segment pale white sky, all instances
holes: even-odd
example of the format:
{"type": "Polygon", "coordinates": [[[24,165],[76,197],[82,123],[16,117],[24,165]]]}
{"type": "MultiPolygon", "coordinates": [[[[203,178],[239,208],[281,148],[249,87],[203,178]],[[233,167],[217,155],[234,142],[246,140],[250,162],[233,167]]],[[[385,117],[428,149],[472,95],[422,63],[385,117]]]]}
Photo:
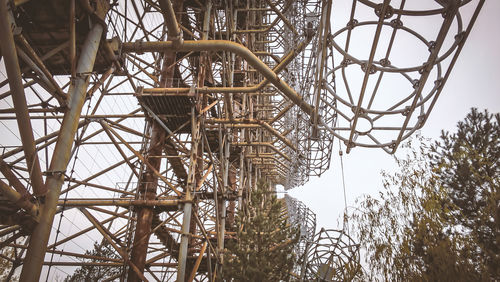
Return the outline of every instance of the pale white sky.
{"type": "MultiPolygon", "coordinates": [[[[500,1],[486,1],[486,2],[444,89],[422,131],[425,137],[435,138],[439,136],[441,129],[454,130],[458,121],[463,119],[472,107],[487,109],[491,112],[500,112],[500,72],[498,66],[500,62],[500,18],[497,14],[500,10],[500,1]]],[[[290,195],[301,201],[317,214],[317,227],[336,228],[341,228],[337,222],[344,208],[338,141],[335,141],[330,170],[319,178],[313,178],[304,186],[288,191],[290,195]]],[[[395,170],[395,165],[392,157],[380,149],[368,149],[356,147],[348,155],[344,154],[344,166],[347,200],[347,205],[354,205],[355,199],[364,194],[376,195],[382,187],[380,170],[395,170]]],[[[339,4],[335,8],[342,9],[341,1],[335,1],[339,4]]]]}

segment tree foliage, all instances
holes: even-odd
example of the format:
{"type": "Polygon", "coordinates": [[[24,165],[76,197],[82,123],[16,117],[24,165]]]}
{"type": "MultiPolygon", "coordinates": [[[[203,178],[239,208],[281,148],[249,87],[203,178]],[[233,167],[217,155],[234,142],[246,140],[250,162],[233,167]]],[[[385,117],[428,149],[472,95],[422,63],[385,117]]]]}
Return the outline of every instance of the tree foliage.
{"type": "Polygon", "coordinates": [[[457,132],[452,134],[443,131],[440,140],[433,145],[431,157],[434,172],[440,183],[448,193],[449,198],[456,208],[452,212],[450,220],[452,224],[460,226],[472,239],[471,258],[477,272],[487,274],[486,279],[500,279],[500,190],[500,114],[491,115],[487,111],[481,112],[473,108],[464,120],[458,123],[457,132]]]}
{"type": "MultiPolygon", "coordinates": [[[[66,282],[87,281],[102,281],[108,278],[113,277],[123,271],[119,267],[109,266],[105,266],[85,265],[75,270],[75,272],[71,275],[67,276],[64,281],[66,282]]],[[[93,262],[109,262],[108,260],[102,259],[98,259],[99,257],[103,258],[118,259],[119,257],[109,244],[105,243],[99,244],[94,242],[94,249],[85,252],[86,255],[98,257],[94,259],[88,259],[88,261],[93,262]]]]}
{"type": "Polygon", "coordinates": [[[366,251],[366,278],[371,280],[418,281],[487,281],[500,279],[498,242],[500,238],[499,217],[499,131],[499,117],[473,109],[462,122],[458,123],[458,132],[452,134],[444,132],[439,140],[432,144],[420,137],[405,145],[409,152],[405,158],[395,158],[399,169],[394,173],[382,173],[384,188],[377,197],[365,196],[358,201],[359,207],[350,217],[353,228],[366,251]]]}
{"type": "MultiPolygon", "coordinates": [[[[15,257],[15,252],[13,248],[9,247],[3,247],[0,251],[0,281],[18,281],[19,277],[13,273],[11,273],[13,270],[13,264],[11,260],[14,260],[16,256],[15,257]]],[[[4,236],[2,241],[6,240],[9,238],[6,236],[4,236]]]]}
{"type": "Polygon", "coordinates": [[[293,253],[293,248],[298,239],[299,233],[297,228],[290,227],[287,222],[282,201],[278,200],[264,181],[259,181],[256,190],[252,191],[250,204],[247,209],[239,211],[236,220],[238,228],[236,240],[227,243],[223,271],[224,281],[289,281],[291,272],[296,259],[293,253]]]}

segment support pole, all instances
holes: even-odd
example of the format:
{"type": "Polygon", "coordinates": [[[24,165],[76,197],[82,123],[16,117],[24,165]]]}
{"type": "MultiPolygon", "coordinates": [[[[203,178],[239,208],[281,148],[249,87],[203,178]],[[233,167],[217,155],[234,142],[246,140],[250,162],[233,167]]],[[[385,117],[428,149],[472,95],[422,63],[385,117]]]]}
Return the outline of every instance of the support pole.
{"type": "Polygon", "coordinates": [[[7,73],[14,106],[16,113],[17,121],[22,143],[26,158],[27,166],[30,176],[31,184],[33,187],[33,191],[36,196],[42,196],[46,194],[47,190],[44,184],[38,157],[35,146],[33,132],[29,116],[25,94],[21,76],[17,54],[11,27],[11,16],[8,10],[7,0],[0,0],[0,44],[7,73]]]}
{"type": "Polygon", "coordinates": [[[228,185],[229,169],[230,145],[231,140],[230,139],[231,134],[230,134],[229,130],[225,129],[225,135],[223,145],[222,159],[223,173],[222,174],[223,188],[222,192],[223,196],[219,200],[217,207],[215,207],[219,209],[219,221],[217,233],[217,254],[219,257],[219,263],[217,266],[217,275],[221,276],[224,262],[224,254],[225,236],[226,214],[227,213],[226,200],[225,196],[229,189],[228,185]]]}
{"type": "Polygon", "coordinates": [[[182,41],[182,32],[177,22],[174,7],[171,1],[169,0],[159,0],[159,2],[160,8],[164,16],[165,22],[167,27],[168,37],[168,38],[176,43],[181,43],[182,41]]]}
{"type": "MultiPolygon", "coordinates": [[[[189,231],[191,216],[192,206],[192,202],[186,202],[184,206],[183,222],[182,227],[181,242],[179,251],[178,268],[177,278],[177,282],[184,282],[185,278],[186,266],[187,255],[189,239],[189,231]]],[[[185,200],[188,201],[192,200],[190,192],[187,192],[186,195],[185,200]]]]}
{"type": "Polygon", "coordinates": [[[48,190],[45,203],[41,208],[41,213],[40,220],[35,228],[30,240],[28,248],[20,278],[20,281],[38,281],[43,263],[52,225],[58,202],[62,185],[64,182],[64,176],[71,154],[74,137],[78,127],[78,122],[85,99],[87,89],[96,56],[103,30],[101,25],[95,24],[89,32],[82,48],[76,71],[76,76],[70,86],[69,92],[68,110],[65,114],[54,152],[52,157],[49,174],[46,182],[48,190]]]}
{"type": "Polygon", "coordinates": [[[197,164],[197,157],[199,142],[201,137],[200,132],[200,121],[195,114],[194,107],[191,108],[192,126],[192,144],[188,175],[188,179],[186,189],[183,220],[182,227],[181,241],[179,251],[177,282],[185,282],[186,276],[186,265],[188,249],[188,245],[190,240],[190,231],[192,207],[192,196],[191,194],[196,184],[195,176],[197,164]]]}
{"type": "MultiPolygon", "coordinates": [[[[161,163],[161,158],[155,158],[153,157],[162,155],[162,151],[165,143],[166,132],[157,122],[153,121],[152,130],[152,137],[150,141],[150,145],[146,161],[150,163],[151,167],[149,165],[143,174],[139,186],[139,195],[140,199],[151,200],[155,200],[158,181],[158,177],[154,170],[159,171],[161,163]]],[[[141,207],[137,209],[137,220],[132,251],[131,254],[131,262],[136,266],[140,273],[144,272],[149,241],[154,213],[153,207],[141,207]]],[[[128,281],[141,281],[141,276],[140,278],[135,269],[129,267],[128,277],[128,281]]]]}
{"type": "MultiPolygon", "coordinates": [[[[137,221],[131,255],[131,261],[143,274],[146,263],[147,253],[151,231],[154,212],[152,208],[142,207],[137,209],[137,221]]],[[[140,181],[139,194],[140,198],[153,199],[156,197],[156,191],[159,178],[167,184],[168,182],[156,172],[160,170],[161,158],[146,158],[146,162],[149,163],[140,181]]],[[[168,31],[168,37],[176,42],[181,39],[175,15],[175,10],[182,10],[182,2],[176,2],[174,8],[169,0],[161,0],[160,5],[165,14],[168,31]]],[[[153,117],[152,121],[152,137],[150,141],[150,147],[148,152],[148,156],[161,156],[165,146],[166,134],[166,129],[162,127],[161,121],[155,120],[154,115],[150,113],[153,117]]],[[[174,72],[174,64],[176,60],[176,53],[172,51],[164,52],[164,56],[159,84],[162,87],[172,87],[174,72]]],[[[128,281],[140,281],[140,278],[134,269],[129,268],[128,275],[128,281]]],[[[176,193],[178,193],[173,186],[169,185],[176,193]]]]}

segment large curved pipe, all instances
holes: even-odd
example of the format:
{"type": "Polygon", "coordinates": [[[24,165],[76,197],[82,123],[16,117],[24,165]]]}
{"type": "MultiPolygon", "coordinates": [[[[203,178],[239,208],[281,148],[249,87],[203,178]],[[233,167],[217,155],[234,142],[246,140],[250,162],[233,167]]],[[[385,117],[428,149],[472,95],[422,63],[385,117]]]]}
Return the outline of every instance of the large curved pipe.
{"type": "Polygon", "coordinates": [[[192,51],[196,52],[207,51],[226,51],[234,53],[240,56],[256,69],[270,82],[283,93],[286,97],[292,101],[313,119],[315,114],[314,107],[310,105],[302,99],[302,97],[284,81],[279,78],[277,74],[264,63],[254,54],[248,49],[242,45],[231,41],[223,40],[198,40],[196,41],[185,41],[177,45],[171,41],[155,42],[133,42],[123,43],[122,48],[122,52],[163,52],[168,50],[173,51],[187,52],[192,51]]]}
{"type": "MultiPolygon", "coordinates": [[[[269,80],[266,78],[258,84],[253,86],[235,87],[205,87],[195,88],[195,91],[202,93],[254,93],[259,91],[269,84],[269,80]]],[[[289,51],[281,60],[277,60],[278,64],[272,70],[277,74],[284,70],[289,63],[300,53],[304,50],[310,41],[306,40],[301,42],[295,49],[289,51]]],[[[184,93],[188,93],[193,90],[190,88],[148,88],[143,89],[143,93],[151,94],[158,93],[177,93],[175,94],[184,93]]],[[[259,52],[253,53],[259,55],[259,52]]]]}

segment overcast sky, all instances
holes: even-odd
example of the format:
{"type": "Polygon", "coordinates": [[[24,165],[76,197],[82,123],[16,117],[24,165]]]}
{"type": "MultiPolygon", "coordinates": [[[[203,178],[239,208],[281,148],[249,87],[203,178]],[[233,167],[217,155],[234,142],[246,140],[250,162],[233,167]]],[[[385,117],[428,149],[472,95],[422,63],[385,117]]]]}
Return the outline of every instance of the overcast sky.
{"type": "MultiPolygon", "coordinates": [[[[439,136],[441,129],[454,130],[458,121],[463,119],[472,107],[476,107],[481,110],[487,109],[491,112],[500,112],[500,72],[498,67],[500,62],[500,18],[497,14],[500,10],[500,1],[486,1],[486,2],[444,89],[421,133],[426,137],[435,138],[439,136]]],[[[304,186],[290,190],[289,194],[303,202],[317,214],[317,227],[340,228],[337,224],[337,219],[341,216],[344,206],[338,144],[336,139],[332,155],[331,168],[320,178],[313,178],[304,186]]],[[[348,155],[344,155],[344,169],[346,185],[347,206],[354,204],[355,199],[363,194],[377,195],[382,186],[380,170],[395,170],[395,164],[392,157],[380,149],[367,149],[356,147],[348,155]]],[[[340,9],[345,8],[340,5],[341,1],[333,1],[340,4],[333,8],[335,13],[336,8],[340,9]]],[[[468,16],[464,13],[464,19],[468,16]]]]}

